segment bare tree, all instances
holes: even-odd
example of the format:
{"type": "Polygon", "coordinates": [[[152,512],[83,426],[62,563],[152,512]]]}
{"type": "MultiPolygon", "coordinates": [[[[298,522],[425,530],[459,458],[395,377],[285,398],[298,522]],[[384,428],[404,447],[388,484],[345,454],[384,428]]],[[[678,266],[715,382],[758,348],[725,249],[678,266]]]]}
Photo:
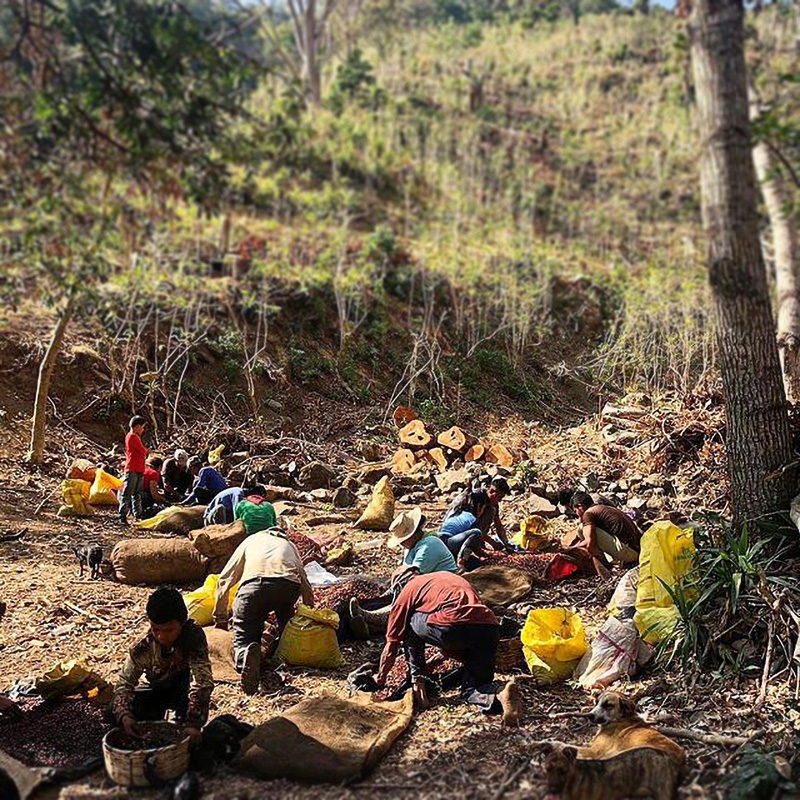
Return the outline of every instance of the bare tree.
{"type": "Polygon", "coordinates": [[[694,0],[690,21],[691,50],[699,116],[699,132],[702,143],[701,182],[704,227],[709,241],[708,266],[715,312],[720,363],[726,398],[727,428],[726,447],[734,523],[739,523],[788,507],[790,485],[787,465],[792,461],[790,429],[759,234],[755,172],[751,152],[747,82],[744,48],[744,12],[742,0],[694,0]]]}
{"type": "Polygon", "coordinates": [[[270,5],[265,16],[265,33],[273,47],[277,56],[293,79],[301,83],[308,98],[312,104],[320,104],[322,96],[322,68],[330,56],[332,51],[330,24],[331,16],[342,0],[287,0],[294,46],[292,50],[286,47],[281,35],[280,22],[276,17],[273,9],[270,5]]]}
{"type": "MultiPolygon", "coordinates": [[[[755,142],[753,149],[753,158],[772,232],[777,302],[777,337],[786,395],[792,403],[800,402],[800,253],[796,229],[787,212],[790,194],[785,175],[776,163],[768,143],[761,139],[755,142]]],[[[760,102],[755,90],[751,89],[750,111],[752,120],[757,120],[761,115],[760,102]]]]}

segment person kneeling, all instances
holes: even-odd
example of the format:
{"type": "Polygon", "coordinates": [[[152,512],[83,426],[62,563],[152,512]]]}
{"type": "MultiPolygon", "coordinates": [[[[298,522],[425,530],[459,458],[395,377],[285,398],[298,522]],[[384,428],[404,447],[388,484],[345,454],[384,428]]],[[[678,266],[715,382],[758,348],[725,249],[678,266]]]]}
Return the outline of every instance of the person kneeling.
{"type": "Polygon", "coordinates": [[[210,698],[214,685],[205,632],[190,619],[181,593],[172,588],[162,587],[151,594],[147,602],[146,611],[150,626],[149,634],[131,648],[119,676],[112,699],[111,710],[115,719],[128,735],[135,737],[141,735],[136,722],[164,719],[168,711],[173,711],[177,722],[183,724],[193,743],[197,743],[201,735],[200,730],[208,718],[210,698]],[[143,674],[147,682],[145,686],[138,685],[143,674]]]}
{"type": "Polygon", "coordinates": [[[461,696],[464,701],[476,705],[485,713],[503,713],[504,723],[517,725],[520,710],[517,688],[513,680],[497,695],[493,690],[496,651],[499,641],[499,623],[493,612],[483,603],[471,585],[461,576],[446,571],[411,577],[400,592],[390,614],[385,644],[375,681],[379,688],[384,686],[402,644],[411,675],[414,699],[423,709],[429,706],[425,679],[426,675],[425,645],[437,646],[449,657],[461,662],[461,696]]]}
{"type": "Polygon", "coordinates": [[[267,530],[249,535],[236,549],[220,575],[215,595],[214,619],[217,627],[227,627],[228,598],[231,590],[238,584],[232,612],[232,639],[235,667],[241,674],[241,687],[246,694],[255,694],[259,689],[261,660],[261,644],[265,623],[270,613],[275,612],[279,628],[276,642],[293,615],[296,602],[300,596],[307,606],[314,606],[313,593],[307,578],[301,557],[295,544],[267,530]]]}

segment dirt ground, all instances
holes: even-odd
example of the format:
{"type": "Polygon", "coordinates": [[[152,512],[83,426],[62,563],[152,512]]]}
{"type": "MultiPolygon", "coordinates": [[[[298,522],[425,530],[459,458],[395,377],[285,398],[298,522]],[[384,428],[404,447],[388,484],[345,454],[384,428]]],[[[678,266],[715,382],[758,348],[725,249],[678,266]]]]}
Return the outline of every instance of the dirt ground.
{"type": "MultiPolygon", "coordinates": [[[[3,582],[2,597],[8,608],[0,624],[0,690],[8,690],[16,679],[39,675],[60,661],[77,658],[112,682],[128,648],[145,626],[143,607],[150,589],[79,577],[72,546],[96,540],[108,554],[116,541],[136,534],[119,526],[110,510],[82,520],[57,519],[53,501],[37,512],[41,493],[26,486],[16,470],[0,493],[0,536],[26,531],[19,540],[0,543],[3,582]]],[[[577,710],[588,702],[587,693],[571,683],[538,688],[528,679],[522,685],[525,708],[522,725],[517,730],[503,730],[497,717],[483,717],[448,694],[427,711],[415,714],[413,723],[371,775],[350,786],[305,786],[287,781],[259,782],[224,769],[212,777],[203,777],[203,798],[368,798],[405,797],[421,792],[427,798],[514,798],[546,796],[539,740],[586,741],[594,731],[585,721],[552,715],[577,710]]],[[[714,674],[687,676],[653,667],[637,680],[617,687],[643,696],[639,704],[647,716],[677,727],[743,736],[765,728],[774,750],[787,743],[782,738],[791,722],[776,704],[786,699],[784,687],[776,686],[759,712],[754,710],[755,691],[752,683],[738,683],[714,674]]],[[[379,654],[380,643],[343,644],[346,666],[336,670],[280,669],[285,688],[246,698],[236,686],[217,685],[213,697],[212,714],[231,713],[256,724],[312,695],[346,692],[344,680],[349,669],[379,654]]],[[[602,623],[607,595],[595,580],[583,579],[537,590],[525,601],[533,606],[566,605],[577,609],[590,633],[602,623]]],[[[680,793],[683,798],[716,797],[720,776],[736,766],[735,750],[684,740],[690,755],[689,777],[680,793]]],[[[102,770],[76,783],[51,792],[52,797],[163,797],[163,790],[127,792],[112,785],[102,770]]],[[[363,553],[347,571],[389,576],[393,561],[385,549],[363,553]]],[[[344,532],[349,542],[373,536],[334,523],[326,532],[344,532]]],[[[505,508],[508,520],[518,519],[525,513],[523,498],[505,508]]]]}

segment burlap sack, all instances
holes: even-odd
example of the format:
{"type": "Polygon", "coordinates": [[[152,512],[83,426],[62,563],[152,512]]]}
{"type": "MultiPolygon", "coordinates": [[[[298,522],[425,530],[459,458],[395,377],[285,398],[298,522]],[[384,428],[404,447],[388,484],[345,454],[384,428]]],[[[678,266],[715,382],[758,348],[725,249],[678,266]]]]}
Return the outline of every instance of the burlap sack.
{"type": "Polygon", "coordinates": [[[241,542],[245,539],[247,535],[243,521],[237,520],[228,525],[211,525],[199,530],[190,531],[189,537],[193,542],[196,549],[207,558],[227,561],[241,542]]]}
{"type": "Polygon", "coordinates": [[[501,565],[492,565],[479,568],[465,574],[465,578],[479,594],[483,602],[490,606],[506,606],[520,599],[530,592],[533,584],[533,578],[527,573],[518,569],[501,565]]]}
{"type": "Polygon", "coordinates": [[[402,700],[391,702],[378,702],[368,695],[358,695],[351,700],[329,696],[310,698],[302,701],[282,714],[260,725],[242,741],[240,754],[234,762],[234,768],[265,778],[286,778],[309,783],[341,783],[362,778],[382,759],[393,743],[407,729],[412,717],[412,697],[409,691],[402,700]]]}
{"type": "Polygon", "coordinates": [[[25,800],[33,794],[44,780],[41,773],[31,769],[0,750],[0,797],[4,800],[25,800]]]}
{"type": "Polygon", "coordinates": [[[111,561],[118,581],[130,584],[179,584],[200,581],[205,577],[207,570],[207,560],[197,551],[192,542],[187,539],[134,539],[119,542],[114,548],[111,554],[111,561]]]}
{"type": "Polygon", "coordinates": [[[207,627],[205,631],[207,640],[213,676],[215,683],[230,683],[235,684],[239,682],[240,676],[234,666],[232,647],[232,632],[213,627],[207,627]]]}
{"type": "Polygon", "coordinates": [[[158,513],[154,517],[144,520],[140,520],[133,523],[135,527],[163,533],[175,533],[187,536],[191,531],[202,528],[204,523],[203,518],[206,507],[201,505],[187,507],[171,506],[158,513]]]}

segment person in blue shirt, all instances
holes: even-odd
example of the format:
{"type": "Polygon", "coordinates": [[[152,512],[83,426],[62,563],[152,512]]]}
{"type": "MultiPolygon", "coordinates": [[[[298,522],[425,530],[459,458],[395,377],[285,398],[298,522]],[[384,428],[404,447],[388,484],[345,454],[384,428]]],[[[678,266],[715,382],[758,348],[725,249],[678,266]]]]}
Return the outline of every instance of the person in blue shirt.
{"type": "Polygon", "coordinates": [[[390,527],[390,535],[387,541],[389,547],[403,549],[402,563],[392,576],[391,600],[380,608],[370,611],[362,609],[356,597],[351,599],[349,608],[350,614],[350,631],[357,639],[385,633],[396,585],[402,587],[404,577],[410,572],[417,574],[428,574],[441,571],[454,573],[458,571],[455,560],[447,547],[438,536],[425,534],[426,517],[418,506],[409,511],[403,512],[394,519],[390,527]]]}
{"type": "Polygon", "coordinates": [[[227,483],[220,473],[212,466],[203,466],[202,460],[197,456],[190,458],[187,467],[195,479],[192,491],[182,505],[207,505],[221,492],[228,488],[227,483]]]}
{"type": "Polygon", "coordinates": [[[480,566],[482,562],[478,556],[484,553],[483,547],[484,541],[492,543],[481,528],[479,522],[486,509],[490,504],[490,499],[485,491],[471,492],[469,506],[455,514],[447,517],[441,526],[438,536],[455,559],[458,569],[462,571],[472,570],[480,566]]]}
{"type": "Polygon", "coordinates": [[[234,521],[236,508],[240,502],[248,493],[243,488],[237,487],[233,487],[224,490],[215,496],[208,505],[204,513],[204,526],[219,524],[230,524],[234,521]]]}

